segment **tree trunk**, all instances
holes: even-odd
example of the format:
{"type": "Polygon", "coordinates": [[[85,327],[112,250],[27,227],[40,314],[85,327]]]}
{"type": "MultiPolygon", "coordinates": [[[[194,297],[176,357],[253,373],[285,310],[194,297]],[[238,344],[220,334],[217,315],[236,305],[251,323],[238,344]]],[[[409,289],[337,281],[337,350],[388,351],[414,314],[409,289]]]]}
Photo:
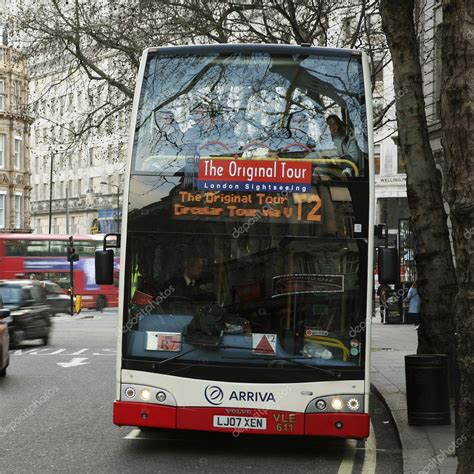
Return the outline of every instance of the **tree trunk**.
{"type": "Polygon", "coordinates": [[[454,360],[454,337],[453,308],[456,284],[447,224],[447,219],[442,200],[441,187],[431,150],[427,128],[419,51],[414,25],[414,0],[381,0],[382,25],[391,51],[394,69],[394,79],[398,129],[399,151],[406,163],[408,200],[415,237],[415,256],[418,279],[418,287],[422,302],[418,344],[418,353],[447,353],[453,365],[454,360]]]}
{"type": "Polygon", "coordinates": [[[458,290],[456,297],[456,308],[457,358],[459,377],[459,411],[457,431],[458,435],[458,473],[471,473],[474,465],[474,299],[474,283],[473,279],[474,257],[474,119],[472,107],[474,99],[474,5],[471,0],[444,0],[443,7],[442,61],[442,140],[447,167],[447,193],[451,211],[458,290]]]}

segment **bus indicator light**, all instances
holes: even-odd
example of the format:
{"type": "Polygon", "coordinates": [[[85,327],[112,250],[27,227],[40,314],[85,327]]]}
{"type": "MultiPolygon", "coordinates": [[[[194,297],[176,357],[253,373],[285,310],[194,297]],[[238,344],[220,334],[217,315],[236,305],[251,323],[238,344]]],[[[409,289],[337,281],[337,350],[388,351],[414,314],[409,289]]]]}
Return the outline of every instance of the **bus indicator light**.
{"type": "Polygon", "coordinates": [[[127,387],[124,392],[127,398],[134,398],[136,393],[135,389],[131,387],[127,387]]]}
{"type": "Polygon", "coordinates": [[[355,411],[359,409],[360,408],[360,404],[358,400],[355,398],[350,398],[352,399],[348,400],[347,405],[349,409],[355,411]]]}

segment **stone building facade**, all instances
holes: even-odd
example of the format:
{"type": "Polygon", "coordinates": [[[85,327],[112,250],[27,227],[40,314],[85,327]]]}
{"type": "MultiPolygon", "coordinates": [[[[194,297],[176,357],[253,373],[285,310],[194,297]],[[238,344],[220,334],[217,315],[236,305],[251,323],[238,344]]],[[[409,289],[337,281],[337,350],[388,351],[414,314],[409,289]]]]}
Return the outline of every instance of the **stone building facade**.
{"type": "Polygon", "coordinates": [[[32,120],[26,113],[25,104],[27,103],[28,81],[26,62],[16,51],[4,45],[0,45],[0,232],[31,232],[30,211],[30,191],[29,133],[32,120]]]}

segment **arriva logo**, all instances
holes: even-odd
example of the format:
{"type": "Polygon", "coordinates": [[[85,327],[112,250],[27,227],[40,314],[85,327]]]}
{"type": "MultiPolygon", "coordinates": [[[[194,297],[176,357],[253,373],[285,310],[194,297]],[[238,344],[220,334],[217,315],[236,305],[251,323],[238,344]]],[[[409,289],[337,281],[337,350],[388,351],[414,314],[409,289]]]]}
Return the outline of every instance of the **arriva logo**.
{"type": "Polygon", "coordinates": [[[230,394],[229,400],[243,401],[262,402],[276,402],[274,395],[270,392],[261,392],[255,391],[257,392],[243,391],[232,391],[231,396],[230,394]]]}
{"type": "Polygon", "coordinates": [[[222,404],[224,396],[223,390],[220,387],[216,386],[207,386],[204,393],[206,399],[210,404],[214,405],[218,405],[222,404]]]}
{"type": "MultiPolygon", "coordinates": [[[[271,402],[276,403],[275,397],[272,392],[246,391],[237,391],[233,390],[228,399],[230,401],[232,400],[246,402],[271,402]]],[[[204,392],[205,397],[208,402],[213,405],[222,405],[224,398],[224,393],[222,389],[217,386],[207,386],[204,392]]]]}

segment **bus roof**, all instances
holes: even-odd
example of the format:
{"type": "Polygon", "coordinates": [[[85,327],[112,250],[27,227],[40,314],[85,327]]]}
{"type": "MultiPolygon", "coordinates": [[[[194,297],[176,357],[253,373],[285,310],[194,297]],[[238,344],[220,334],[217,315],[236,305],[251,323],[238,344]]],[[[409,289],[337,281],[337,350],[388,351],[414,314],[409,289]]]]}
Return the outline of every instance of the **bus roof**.
{"type": "Polygon", "coordinates": [[[249,51],[274,53],[293,54],[316,54],[324,56],[341,56],[348,57],[354,55],[360,55],[363,53],[359,50],[343,48],[332,48],[314,47],[306,45],[268,44],[236,43],[231,44],[214,44],[196,45],[176,46],[152,47],[145,49],[145,52],[154,54],[162,52],[168,54],[182,54],[219,52],[220,53],[224,52],[249,51]]]}

